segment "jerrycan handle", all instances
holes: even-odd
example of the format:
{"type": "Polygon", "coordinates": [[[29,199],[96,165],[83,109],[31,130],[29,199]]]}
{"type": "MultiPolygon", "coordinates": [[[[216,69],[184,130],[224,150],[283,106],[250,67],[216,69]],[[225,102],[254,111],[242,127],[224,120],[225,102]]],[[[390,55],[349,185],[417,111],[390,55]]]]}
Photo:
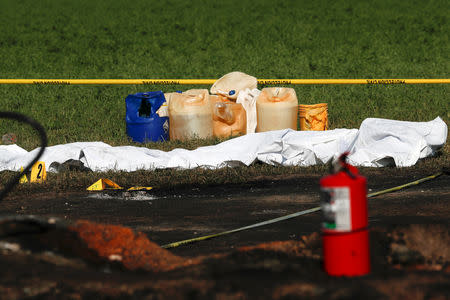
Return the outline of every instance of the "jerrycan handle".
{"type": "Polygon", "coordinates": [[[149,99],[148,94],[144,94],[142,98],[141,97],[141,102],[140,106],[138,110],[138,116],[141,117],[146,118],[150,117],[151,113],[151,105],[149,99]]]}

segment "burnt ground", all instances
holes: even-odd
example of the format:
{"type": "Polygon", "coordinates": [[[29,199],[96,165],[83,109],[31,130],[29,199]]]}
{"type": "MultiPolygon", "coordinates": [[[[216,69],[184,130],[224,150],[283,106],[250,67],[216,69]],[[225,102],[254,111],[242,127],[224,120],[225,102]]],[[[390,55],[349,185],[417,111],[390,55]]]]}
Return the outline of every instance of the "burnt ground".
{"type": "MultiPolygon", "coordinates": [[[[32,196],[11,195],[0,203],[0,295],[0,299],[21,299],[28,298],[51,299],[287,299],[296,298],[333,299],[447,299],[450,294],[450,241],[449,224],[450,176],[445,175],[409,188],[369,199],[370,248],[372,269],[369,275],[351,278],[327,276],[322,267],[320,223],[322,219],[321,211],[277,223],[166,250],[157,246],[176,241],[220,232],[278,217],[320,205],[318,182],[321,176],[299,175],[287,178],[267,179],[233,186],[184,187],[179,189],[129,193],[113,192],[54,194],[36,194],[32,196]]],[[[422,172],[394,174],[377,171],[367,175],[369,193],[409,182],[430,175],[422,172]]]]}

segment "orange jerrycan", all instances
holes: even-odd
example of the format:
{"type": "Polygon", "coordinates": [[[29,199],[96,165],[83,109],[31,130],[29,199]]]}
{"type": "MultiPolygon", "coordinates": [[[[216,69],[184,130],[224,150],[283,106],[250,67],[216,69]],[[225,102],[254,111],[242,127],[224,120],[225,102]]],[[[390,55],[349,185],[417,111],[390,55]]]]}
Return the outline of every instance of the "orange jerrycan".
{"type": "Polygon", "coordinates": [[[201,92],[189,94],[185,93],[175,93],[171,95],[169,106],[169,135],[171,140],[187,140],[195,138],[207,138],[213,136],[212,115],[208,90],[205,89],[201,92]]]}
{"type": "Polygon", "coordinates": [[[304,130],[306,131],[311,130],[315,131],[328,130],[328,111],[326,103],[318,103],[320,104],[308,105],[302,105],[302,104],[298,106],[299,112],[300,126],[300,130],[304,130]]]}
{"type": "Polygon", "coordinates": [[[222,138],[231,137],[246,134],[246,112],[242,105],[229,100],[224,97],[213,95],[210,96],[212,109],[213,123],[213,132],[214,136],[222,138]]]}
{"type": "Polygon", "coordinates": [[[256,132],[261,132],[291,128],[292,129],[297,130],[298,101],[294,88],[272,87],[274,88],[264,88],[260,94],[256,101],[257,119],[257,123],[256,132]]]}

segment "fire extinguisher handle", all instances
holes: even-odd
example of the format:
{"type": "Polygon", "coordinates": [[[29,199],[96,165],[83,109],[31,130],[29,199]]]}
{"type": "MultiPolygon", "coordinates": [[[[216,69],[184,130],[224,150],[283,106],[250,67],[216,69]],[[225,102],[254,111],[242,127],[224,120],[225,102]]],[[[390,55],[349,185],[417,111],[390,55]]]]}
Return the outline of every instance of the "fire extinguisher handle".
{"type": "Polygon", "coordinates": [[[333,164],[333,168],[334,172],[332,173],[337,173],[341,171],[345,172],[350,178],[354,179],[356,178],[355,174],[352,173],[347,162],[347,158],[349,154],[349,152],[344,152],[339,156],[337,160],[335,160],[333,164]]]}
{"type": "Polygon", "coordinates": [[[339,158],[340,163],[341,161],[342,166],[347,167],[348,165],[348,164],[347,160],[350,153],[347,151],[343,153],[342,153],[339,158]]]}
{"type": "Polygon", "coordinates": [[[356,178],[355,174],[352,173],[349,166],[350,166],[347,162],[347,157],[349,154],[349,152],[344,152],[335,160],[333,161],[331,171],[332,169],[331,173],[335,174],[342,171],[343,172],[345,172],[350,178],[355,179],[356,178]]]}
{"type": "Polygon", "coordinates": [[[356,177],[348,168],[344,168],[344,170],[343,170],[350,178],[355,179],[356,177]]]}

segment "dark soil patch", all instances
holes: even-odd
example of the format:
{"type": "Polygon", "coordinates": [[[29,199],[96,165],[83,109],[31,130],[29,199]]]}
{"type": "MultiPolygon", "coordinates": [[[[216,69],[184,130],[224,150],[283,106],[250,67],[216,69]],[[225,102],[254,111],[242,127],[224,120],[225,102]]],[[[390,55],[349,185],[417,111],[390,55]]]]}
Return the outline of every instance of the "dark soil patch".
{"type": "MultiPolygon", "coordinates": [[[[0,213],[15,217],[3,218],[0,224],[0,293],[3,299],[20,299],[28,297],[78,299],[82,298],[183,299],[244,299],[265,298],[282,299],[301,298],[324,299],[445,299],[450,292],[450,242],[448,226],[450,183],[447,175],[408,189],[369,199],[371,273],[366,276],[351,278],[335,278],[327,276],[322,268],[321,237],[320,231],[321,213],[314,213],[267,226],[175,248],[168,251],[157,246],[178,240],[215,233],[263,221],[319,205],[318,186],[319,176],[297,177],[285,180],[269,179],[252,184],[210,187],[192,187],[177,191],[154,191],[150,193],[126,195],[115,192],[91,195],[85,193],[43,196],[38,194],[32,197],[9,197],[0,204],[0,213]],[[39,218],[19,217],[36,214],[39,218]]],[[[406,183],[427,175],[409,174],[411,176],[376,176],[368,178],[369,189],[373,191],[406,183]]]]}

